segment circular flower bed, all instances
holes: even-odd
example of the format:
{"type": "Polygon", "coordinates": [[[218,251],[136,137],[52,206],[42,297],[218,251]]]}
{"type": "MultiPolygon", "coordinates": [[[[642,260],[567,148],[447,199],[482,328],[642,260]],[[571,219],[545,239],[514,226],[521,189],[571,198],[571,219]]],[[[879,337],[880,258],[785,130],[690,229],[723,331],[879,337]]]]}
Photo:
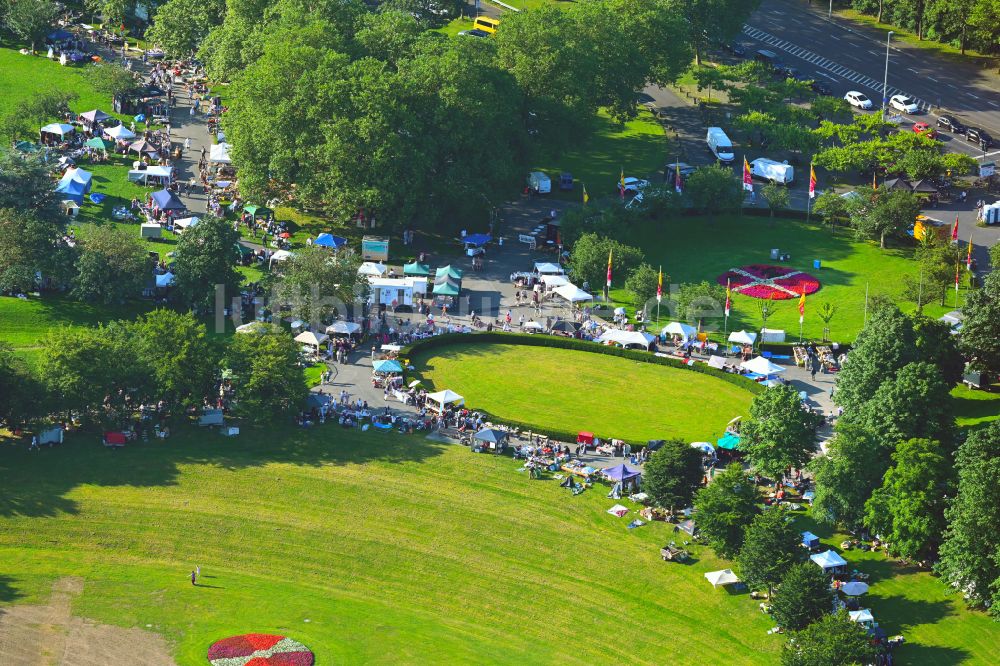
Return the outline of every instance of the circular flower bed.
{"type": "Polygon", "coordinates": [[[778,300],[798,298],[803,294],[811,294],[819,290],[820,286],[819,280],[807,273],[782,266],[755,264],[731,269],[717,278],[717,282],[722,285],[729,284],[733,292],[756,298],[778,300]]]}
{"type": "Polygon", "coordinates": [[[208,659],[212,666],[314,666],[314,655],[306,646],[292,639],[280,635],[258,634],[251,633],[227,638],[214,643],[208,650],[208,659]]]}

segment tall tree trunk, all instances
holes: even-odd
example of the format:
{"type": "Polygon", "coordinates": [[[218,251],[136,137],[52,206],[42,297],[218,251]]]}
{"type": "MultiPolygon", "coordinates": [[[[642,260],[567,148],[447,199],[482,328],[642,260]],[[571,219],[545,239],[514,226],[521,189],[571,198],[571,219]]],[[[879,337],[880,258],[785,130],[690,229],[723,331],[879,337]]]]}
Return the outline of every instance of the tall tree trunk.
{"type": "Polygon", "coordinates": [[[883,12],[883,1],[885,0],[879,0],[879,5],[878,9],[877,22],[880,23],[882,22],[883,12]]]}
{"type": "Polygon", "coordinates": [[[962,55],[964,55],[966,50],[967,26],[967,21],[962,21],[962,25],[960,41],[960,50],[962,55]]]}
{"type": "Polygon", "coordinates": [[[886,246],[885,241],[885,234],[883,231],[880,236],[880,249],[885,249],[886,246]]]}

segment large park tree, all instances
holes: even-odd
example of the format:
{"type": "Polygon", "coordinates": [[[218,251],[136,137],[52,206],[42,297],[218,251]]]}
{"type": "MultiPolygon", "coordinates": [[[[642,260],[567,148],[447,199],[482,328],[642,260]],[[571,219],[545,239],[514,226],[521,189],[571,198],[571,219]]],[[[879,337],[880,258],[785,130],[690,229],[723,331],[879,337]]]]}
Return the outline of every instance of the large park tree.
{"type": "Polygon", "coordinates": [[[183,407],[200,405],[209,393],[217,376],[220,353],[218,346],[209,339],[204,325],[196,320],[191,313],[179,313],[164,309],[159,309],[142,316],[126,326],[137,360],[152,379],[152,396],[183,407]]]}
{"type": "Polygon", "coordinates": [[[176,292],[183,303],[190,307],[207,310],[213,307],[217,299],[216,289],[219,285],[224,290],[222,303],[226,295],[234,295],[241,279],[235,268],[239,235],[228,221],[213,217],[204,217],[197,225],[186,230],[177,244],[174,266],[176,292]]]}
{"type": "Polygon", "coordinates": [[[872,398],[883,381],[892,376],[902,367],[917,360],[916,347],[916,337],[910,320],[894,306],[880,303],[872,310],[867,323],[858,336],[837,379],[834,401],[848,412],[857,408],[872,398]]]}
{"type": "Polygon", "coordinates": [[[817,520],[831,525],[840,524],[849,529],[855,529],[861,526],[864,516],[864,505],[881,483],[889,464],[890,447],[861,427],[841,422],[828,445],[826,454],[815,458],[809,465],[815,480],[815,496],[811,513],[817,520]]]}
{"type": "Polygon", "coordinates": [[[793,632],[782,648],[781,666],[852,666],[856,664],[865,664],[876,663],[878,648],[874,646],[866,628],[862,625],[851,620],[846,610],[841,610],[836,613],[827,613],[803,629],[793,632]]]}
{"type": "Polygon", "coordinates": [[[917,215],[921,209],[920,201],[912,192],[905,190],[882,188],[878,189],[862,188],[858,197],[850,199],[848,203],[848,210],[850,222],[858,237],[879,240],[880,247],[886,248],[886,239],[905,235],[906,230],[912,226],[917,215]]]}
{"type": "Polygon", "coordinates": [[[683,441],[675,439],[665,440],[660,449],[653,453],[643,469],[643,488],[657,505],[669,509],[672,513],[675,508],[683,508],[689,506],[703,476],[702,459],[701,452],[683,441]]]}
{"type": "Polygon", "coordinates": [[[196,52],[204,39],[212,28],[221,24],[226,10],[226,2],[222,0],[169,0],[157,8],[152,24],[145,34],[147,40],[158,45],[171,55],[185,57],[196,52]]]}
{"type": "Polygon", "coordinates": [[[44,390],[35,373],[33,373],[23,358],[16,354],[11,346],[6,343],[0,343],[0,423],[10,428],[23,420],[43,413],[44,405],[44,390]]]}
{"type": "Polygon", "coordinates": [[[910,438],[929,438],[948,443],[953,442],[954,418],[949,386],[943,380],[937,366],[926,362],[908,364],[886,379],[876,391],[872,399],[859,408],[845,415],[845,421],[858,425],[890,445],[910,438]]]}
{"type": "Polygon", "coordinates": [[[1000,533],[996,530],[1000,520],[1000,422],[993,423],[973,432],[959,449],[956,458],[958,477],[957,495],[945,510],[946,528],[937,569],[948,582],[964,595],[972,607],[989,607],[994,615],[1000,615],[1000,533]]]}
{"type": "Polygon", "coordinates": [[[601,289],[606,283],[609,255],[612,263],[612,280],[617,283],[641,263],[643,257],[642,250],[592,233],[584,233],[573,245],[569,262],[571,273],[579,284],[587,283],[590,289],[596,291],[601,289]]]}
{"type": "Polygon", "coordinates": [[[8,0],[0,8],[0,15],[9,30],[29,44],[32,52],[34,52],[36,43],[43,39],[55,22],[60,10],[57,4],[49,0],[8,0]]]}
{"type": "Polygon", "coordinates": [[[712,217],[720,212],[737,210],[741,206],[744,196],[740,184],[735,177],[731,169],[716,164],[696,169],[687,179],[685,192],[694,207],[712,217]]]}
{"type": "Polygon", "coordinates": [[[963,309],[964,317],[960,347],[970,360],[971,369],[988,372],[993,377],[1000,376],[1000,266],[995,265],[993,271],[985,279],[982,287],[970,293],[963,309]]]}
{"type": "Polygon", "coordinates": [[[944,513],[946,496],[950,495],[953,487],[952,466],[945,450],[939,442],[926,439],[911,439],[898,445],[892,456],[893,465],[885,474],[882,487],[876,490],[866,504],[865,524],[889,543],[891,551],[905,558],[916,559],[932,558],[936,553],[945,525],[944,513]]]}
{"type": "Polygon", "coordinates": [[[767,589],[769,593],[782,579],[789,568],[795,564],[804,561],[806,552],[802,547],[800,531],[795,527],[790,516],[780,507],[774,507],[757,515],[746,529],[744,541],[737,557],[738,570],[742,580],[753,589],[767,589]]]}
{"type": "Polygon", "coordinates": [[[820,567],[811,562],[804,562],[793,566],[787,571],[771,600],[772,615],[779,626],[787,631],[800,631],[830,612],[832,608],[834,598],[829,577],[820,567]]]}
{"type": "Polygon", "coordinates": [[[801,468],[812,458],[816,450],[816,430],[823,416],[812,412],[804,407],[796,389],[787,383],[755,395],[750,408],[750,417],[743,422],[741,432],[741,448],[747,455],[754,469],[777,482],[788,467],[801,468]]]}
{"type": "Polygon", "coordinates": [[[308,395],[304,374],[298,364],[299,348],[289,335],[277,327],[260,326],[248,333],[235,336],[229,346],[224,361],[225,366],[232,372],[232,380],[235,393],[234,410],[240,416],[259,422],[273,421],[288,416],[297,409],[302,407],[308,395]]]}
{"type": "Polygon", "coordinates": [[[327,248],[313,246],[299,251],[279,267],[280,273],[273,296],[278,303],[290,305],[293,316],[316,326],[344,312],[347,307],[354,302],[356,297],[365,295],[357,290],[367,286],[367,280],[359,279],[358,269],[361,263],[361,256],[346,248],[333,255],[327,248]]]}
{"type": "Polygon", "coordinates": [[[753,518],[760,510],[759,505],[761,498],[759,491],[739,464],[734,464],[715,477],[708,486],[698,491],[694,503],[694,517],[699,530],[707,539],[709,544],[719,557],[731,558],[738,553],[744,542],[744,532],[753,518]]]}
{"type": "Polygon", "coordinates": [[[73,294],[82,300],[95,301],[106,304],[119,303],[138,296],[147,282],[151,281],[151,268],[148,253],[135,234],[108,225],[90,227],[79,243],[80,252],[76,265],[77,274],[73,282],[73,294]]]}

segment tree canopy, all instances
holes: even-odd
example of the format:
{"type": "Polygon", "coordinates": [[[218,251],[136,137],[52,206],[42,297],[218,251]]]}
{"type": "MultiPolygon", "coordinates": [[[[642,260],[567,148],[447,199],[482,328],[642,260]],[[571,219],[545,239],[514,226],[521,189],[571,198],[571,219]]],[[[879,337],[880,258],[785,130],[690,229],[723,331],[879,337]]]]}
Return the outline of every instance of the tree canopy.
{"type": "Polygon", "coordinates": [[[302,407],[308,395],[308,390],[302,370],[298,364],[299,348],[290,335],[278,327],[261,326],[253,332],[236,336],[229,345],[224,358],[224,366],[231,371],[235,396],[233,409],[236,414],[261,422],[279,419],[302,407]]]}
{"type": "Polygon", "coordinates": [[[82,300],[91,300],[107,304],[120,303],[140,295],[143,288],[151,279],[152,273],[149,256],[144,246],[134,234],[109,225],[89,227],[79,242],[80,250],[76,265],[76,275],[73,281],[73,294],[82,300]]]}
{"type": "Polygon", "coordinates": [[[657,505],[672,510],[689,506],[701,482],[703,475],[701,452],[683,441],[675,439],[665,440],[661,448],[652,454],[643,469],[643,488],[657,505]]]}
{"type": "Polygon", "coordinates": [[[805,560],[806,553],[801,544],[802,539],[799,531],[794,525],[790,516],[780,507],[774,507],[755,516],[746,530],[743,544],[737,557],[738,572],[742,580],[752,589],[767,589],[769,593],[780,582],[790,567],[805,560]]]}
{"type": "Polygon", "coordinates": [[[1000,376],[1000,270],[994,268],[993,272],[987,275],[981,288],[973,291],[967,296],[963,311],[964,316],[960,346],[962,351],[970,360],[970,367],[975,370],[988,372],[994,377],[1000,376]]]}
{"type": "Polygon", "coordinates": [[[792,633],[782,648],[781,666],[852,666],[856,664],[865,664],[876,663],[878,648],[874,646],[866,628],[862,625],[851,620],[846,610],[825,614],[801,630],[792,633]]]}
{"type": "Polygon", "coordinates": [[[749,418],[743,421],[741,429],[741,448],[746,454],[754,468],[777,483],[788,467],[802,468],[816,452],[816,430],[823,417],[805,408],[796,388],[787,383],[755,395],[751,403],[749,418]]]}
{"type": "Polygon", "coordinates": [[[829,613],[832,609],[834,597],[829,577],[821,568],[810,560],[790,567],[771,598],[771,612],[778,625],[787,631],[800,631],[829,613]]]}
{"type": "Polygon", "coordinates": [[[716,475],[709,485],[699,490],[695,497],[694,506],[694,519],[699,529],[718,556],[729,558],[734,557],[743,545],[745,530],[755,515],[760,511],[759,504],[762,499],[758,490],[739,464],[733,464],[720,474],[716,475]]]}
{"type": "Polygon", "coordinates": [[[223,290],[222,297],[235,295],[241,278],[235,267],[239,234],[228,221],[213,217],[203,217],[198,225],[188,228],[180,238],[176,247],[174,260],[175,290],[184,305],[209,311],[216,303],[217,295],[217,285],[222,285],[223,290]]]}

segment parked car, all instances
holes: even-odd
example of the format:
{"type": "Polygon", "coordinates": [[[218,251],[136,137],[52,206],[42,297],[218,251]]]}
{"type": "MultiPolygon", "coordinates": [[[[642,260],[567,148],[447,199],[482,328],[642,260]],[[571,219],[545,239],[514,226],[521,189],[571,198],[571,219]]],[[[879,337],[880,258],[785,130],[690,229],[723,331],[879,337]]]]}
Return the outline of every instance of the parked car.
{"type": "Polygon", "coordinates": [[[633,177],[625,177],[623,180],[625,194],[629,194],[634,195],[640,193],[638,192],[649,185],[649,181],[633,177]]]}
{"type": "Polygon", "coordinates": [[[832,91],[830,89],[825,83],[813,80],[810,86],[813,91],[819,95],[826,96],[832,95],[832,91]]]}
{"type": "Polygon", "coordinates": [[[902,94],[892,95],[889,101],[889,106],[894,109],[909,114],[915,114],[919,112],[920,108],[912,97],[902,94]]]}
{"type": "Polygon", "coordinates": [[[988,149],[992,144],[992,138],[988,133],[983,130],[978,128],[971,127],[966,129],[966,138],[969,143],[978,143],[983,150],[988,149]]]}
{"type": "Polygon", "coordinates": [[[707,131],[706,142],[715,157],[720,161],[724,163],[731,163],[735,157],[731,141],[722,128],[716,127],[709,127],[707,131]]]}
{"type": "Polygon", "coordinates": [[[858,91],[850,91],[845,94],[844,98],[850,105],[861,109],[868,110],[872,109],[873,104],[870,98],[858,91]]]}
{"type": "Polygon", "coordinates": [[[669,184],[674,184],[676,180],[675,170],[679,170],[682,182],[686,180],[696,169],[694,166],[683,162],[676,162],[665,165],[664,172],[665,182],[669,184]]]}
{"type": "Polygon", "coordinates": [[[940,129],[957,134],[964,134],[966,131],[966,126],[954,117],[950,116],[939,116],[936,122],[936,126],[940,129]]]}
{"type": "Polygon", "coordinates": [[[925,122],[916,122],[912,127],[913,133],[921,134],[933,139],[937,137],[937,131],[925,122]]]}
{"type": "Polygon", "coordinates": [[[788,185],[792,183],[794,179],[794,169],[791,165],[766,158],[757,158],[750,162],[752,176],[772,183],[788,185]]]}
{"type": "Polygon", "coordinates": [[[460,31],[457,35],[472,37],[480,38],[484,38],[489,37],[489,33],[483,30],[476,28],[473,29],[460,31]]]}
{"type": "Polygon", "coordinates": [[[572,174],[569,172],[561,172],[559,178],[559,189],[565,191],[569,191],[574,189],[574,180],[572,174]]]}
{"type": "Polygon", "coordinates": [[[551,192],[551,180],[548,175],[543,172],[537,171],[529,173],[527,180],[528,187],[537,194],[546,194],[551,192]]]}

